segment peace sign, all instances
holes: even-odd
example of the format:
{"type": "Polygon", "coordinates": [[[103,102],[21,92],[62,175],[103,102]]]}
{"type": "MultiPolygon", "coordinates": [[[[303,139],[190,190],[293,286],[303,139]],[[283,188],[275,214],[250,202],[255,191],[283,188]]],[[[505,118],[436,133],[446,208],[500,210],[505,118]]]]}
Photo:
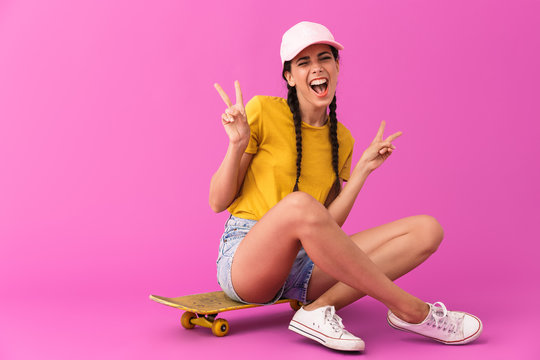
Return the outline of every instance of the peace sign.
{"type": "Polygon", "coordinates": [[[392,143],[396,138],[402,135],[401,131],[394,133],[383,140],[383,135],[386,124],[386,122],[382,121],[378,131],[370,146],[365,150],[357,165],[362,167],[369,172],[371,172],[380,166],[392,153],[397,148],[392,143]]]}
{"type": "Polygon", "coordinates": [[[250,130],[245,111],[245,108],[243,102],[243,98],[239,82],[235,80],[236,104],[233,104],[228,96],[219,84],[215,83],[214,86],[227,106],[227,108],[221,116],[222,123],[229,138],[230,144],[241,145],[245,145],[246,148],[249,142],[250,134],[250,130]]]}

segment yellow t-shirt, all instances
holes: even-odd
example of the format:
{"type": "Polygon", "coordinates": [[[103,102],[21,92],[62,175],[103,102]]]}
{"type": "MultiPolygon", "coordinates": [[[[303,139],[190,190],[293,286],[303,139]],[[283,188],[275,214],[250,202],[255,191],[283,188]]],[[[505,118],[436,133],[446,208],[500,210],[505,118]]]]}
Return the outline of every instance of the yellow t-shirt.
{"type": "MultiPolygon", "coordinates": [[[[292,113],[285,99],[279,97],[263,96],[255,96],[246,105],[246,113],[251,132],[250,141],[245,152],[254,154],[238,196],[227,209],[232,215],[242,218],[258,220],[271,208],[292,191],[296,181],[296,138],[292,113]]],[[[336,178],[332,166],[332,149],[329,137],[329,120],[323,127],[314,127],[302,122],[302,154],[301,173],[298,186],[300,191],[307,192],[323,205],[336,178]]],[[[354,141],[350,131],[339,122],[337,130],[339,146],[339,177],[346,181],[349,179],[354,141]]]]}

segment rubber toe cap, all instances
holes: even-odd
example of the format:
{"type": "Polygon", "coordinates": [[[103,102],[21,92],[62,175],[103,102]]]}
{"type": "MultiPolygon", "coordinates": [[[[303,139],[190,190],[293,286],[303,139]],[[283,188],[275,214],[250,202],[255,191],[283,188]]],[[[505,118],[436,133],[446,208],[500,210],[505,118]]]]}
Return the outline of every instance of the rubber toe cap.
{"type": "Polygon", "coordinates": [[[463,334],[465,338],[467,338],[475,334],[481,330],[482,326],[482,324],[480,320],[472,315],[466,314],[463,321],[463,334]]]}

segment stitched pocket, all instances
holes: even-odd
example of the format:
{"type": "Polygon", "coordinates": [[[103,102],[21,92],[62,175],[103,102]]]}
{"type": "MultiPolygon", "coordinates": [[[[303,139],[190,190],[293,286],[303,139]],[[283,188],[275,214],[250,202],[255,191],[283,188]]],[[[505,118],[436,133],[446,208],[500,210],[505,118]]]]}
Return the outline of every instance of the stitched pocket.
{"type": "Polygon", "coordinates": [[[248,233],[249,229],[243,229],[239,228],[231,227],[230,230],[225,232],[221,238],[220,243],[220,256],[228,256],[232,257],[236,248],[245,236],[248,233]]]}

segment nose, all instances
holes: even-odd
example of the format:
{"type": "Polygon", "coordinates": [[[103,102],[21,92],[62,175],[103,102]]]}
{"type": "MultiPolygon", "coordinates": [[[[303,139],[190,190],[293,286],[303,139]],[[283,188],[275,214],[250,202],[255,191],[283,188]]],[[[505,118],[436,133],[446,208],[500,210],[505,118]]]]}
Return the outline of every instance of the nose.
{"type": "Polygon", "coordinates": [[[311,72],[314,74],[316,74],[322,72],[323,70],[322,66],[318,62],[314,62],[312,68],[311,72]]]}

